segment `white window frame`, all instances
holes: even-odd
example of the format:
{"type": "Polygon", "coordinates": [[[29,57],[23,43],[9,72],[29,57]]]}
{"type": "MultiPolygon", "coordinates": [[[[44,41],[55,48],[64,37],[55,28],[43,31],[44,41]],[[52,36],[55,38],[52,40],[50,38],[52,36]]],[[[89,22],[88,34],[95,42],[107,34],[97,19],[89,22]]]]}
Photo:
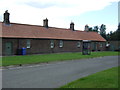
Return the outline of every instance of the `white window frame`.
{"type": "Polygon", "coordinates": [[[81,44],[81,42],[79,40],[77,43],[77,47],[80,48],[81,44]]]}
{"type": "Polygon", "coordinates": [[[54,40],[50,40],[50,48],[54,48],[54,40]]]}
{"type": "Polygon", "coordinates": [[[59,43],[59,47],[62,48],[63,46],[63,40],[60,40],[59,43]]]}
{"type": "Polygon", "coordinates": [[[31,40],[28,39],[27,42],[27,46],[26,44],[27,47],[25,48],[31,48],[31,40]]]}

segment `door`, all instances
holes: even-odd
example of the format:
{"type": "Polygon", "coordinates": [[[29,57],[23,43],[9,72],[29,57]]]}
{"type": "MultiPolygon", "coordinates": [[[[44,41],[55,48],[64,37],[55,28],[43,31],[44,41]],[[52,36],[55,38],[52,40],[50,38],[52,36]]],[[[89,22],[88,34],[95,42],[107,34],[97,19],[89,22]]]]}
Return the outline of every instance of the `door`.
{"type": "Polygon", "coordinates": [[[5,55],[12,55],[12,42],[7,42],[5,45],[5,55]]]}
{"type": "Polygon", "coordinates": [[[83,42],[83,52],[82,50],[83,55],[90,55],[91,49],[90,51],[91,46],[89,45],[92,43],[88,42],[83,42]]]}
{"type": "Polygon", "coordinates": [[[94,49],[96,52],[97,48],[97,44],[98,43],[94,42],[94,49]]]}

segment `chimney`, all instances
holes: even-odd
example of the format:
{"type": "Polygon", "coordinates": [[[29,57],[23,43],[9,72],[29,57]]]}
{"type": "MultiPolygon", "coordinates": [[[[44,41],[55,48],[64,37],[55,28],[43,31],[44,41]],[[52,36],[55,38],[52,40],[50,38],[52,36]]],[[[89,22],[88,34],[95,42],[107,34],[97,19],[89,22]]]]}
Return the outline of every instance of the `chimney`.
{"type": "Polygon", "coordinates": [[[10,12],[9,14],[7,9],[4,14],[4,21],[2,21],[6,24],[10,24],[9,18],[10,12]]]}
{"type": "Polygon", "coordinates": [[[74,31],[74,23],[72,21],[70,24],[70,29],[74,31]]]}
{"type": "Polygon", "coordinates": [[[47,28],[48,28],[48,19],[47,18],[43,20],[43,26],[47,28]]]}
{"type": "Polygon", "coordinates": [[[83,31],[89,31],[89,26],[87,25],[85,25],[85,30],[83,31]]]}

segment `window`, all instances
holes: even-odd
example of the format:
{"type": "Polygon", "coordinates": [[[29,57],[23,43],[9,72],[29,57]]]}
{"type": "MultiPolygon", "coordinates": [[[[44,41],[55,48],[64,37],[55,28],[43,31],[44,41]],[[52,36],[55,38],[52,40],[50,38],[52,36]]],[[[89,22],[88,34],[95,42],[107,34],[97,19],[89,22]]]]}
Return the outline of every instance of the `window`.
{"type": "Polygon", "coordinates": [[[27,48],[30,48],[30,40],[27,40],[27,48]]]}
{"type": "Polygon", "coordinates": [[[110,46],[109,42],[107,42],[106,47],[109,47],[110,46]]]}
{"type": "Polygon", "coordinates": [[[63,47],[63,42],[64,41],[60,40],[59,45],[59,47],[63,47]]]}
{"type": "Polygon", "coordinates": [[[53,48],[54,48],[54,40],[51,40],[50,47],[53,48]]]}
{"type": "Polygon", "coordinates": [[[80,47],[80,42],[81,41],[77,42],[77,47],[80,47]]]}
{"type": "Polygon", "coordinates": [[[98,49],[97,45],[98,47],[98,42],[94,42],[96,43],[95,49],[96,47],[95,51],[96,50],[98,49]]]}
{"type": "Polygon", "coordinates": [[[103,45],[104,44],[100,43],[100,47],[103,47],[103,45]]]}

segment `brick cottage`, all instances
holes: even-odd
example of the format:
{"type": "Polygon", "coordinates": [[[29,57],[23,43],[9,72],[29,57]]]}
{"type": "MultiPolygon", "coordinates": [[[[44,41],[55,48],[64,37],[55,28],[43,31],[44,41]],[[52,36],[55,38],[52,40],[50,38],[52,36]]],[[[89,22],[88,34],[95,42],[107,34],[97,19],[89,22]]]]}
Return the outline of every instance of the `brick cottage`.
{"type": "Polygon", "coordinates": [[[74,28],[74,24],[72,21],[70,24],[70,28],[68,29],[63,28],[49,27],[48,24],[48,20],[47,18],[43,20],[43,26],[35,25],[22,24],[14,23],[10,23],[9,19],[9,15],[11,15],[7,12],[9,11],[5,11],[4,16],[4,21],[2,22],[0,22],[0,29],[2,33],[0,36],[0,37],[2,40],[2,55],[17,55],[19,54],[19,50],[24,47],[25,49],[26,47],[26,54],[36,54],[49,53],[53,53],[70,52],[82,52],[83,40],[87,40],[91,41],[90,50],[95,51],[104,51],[105,49],[105,44],[106,40],[100,35],[96,32],[93,32],[87,31],[87,27],[84,31],[76,30],[74,28]]]}

